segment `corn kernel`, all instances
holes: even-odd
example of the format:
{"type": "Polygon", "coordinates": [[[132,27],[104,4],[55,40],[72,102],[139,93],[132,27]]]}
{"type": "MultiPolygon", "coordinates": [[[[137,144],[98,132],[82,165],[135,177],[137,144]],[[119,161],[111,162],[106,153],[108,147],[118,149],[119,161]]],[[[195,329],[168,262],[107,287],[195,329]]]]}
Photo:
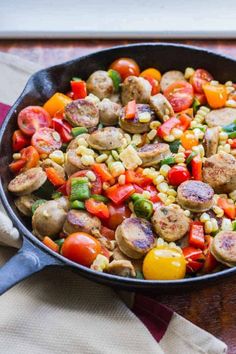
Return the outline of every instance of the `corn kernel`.
{"type": "Polygon", "coordinates": [[[164,193],[160,192],[159,194],[158,192],[158,196],[160,200],[164,203],[165,203],[167,199],[167,195],[164,193]]]}
{"type": "Polygon", "coordinates": [[[169,188],[167,192],[168,195],[173,196],[175,197],[177,194],[177,193],[174,189],[170,188],[169,188]]]}
{"type": "Polygon", "coordinates": [[[182,130],[177,128],[173,128],[171,131],[171,133],[175,138],[176,139],[182,138],[180,137],[183,135],[183,131],[182,130]]]}
{"type": "Polygon", "coordinates": [[[213,200],[213,204],[216,205],[218,203],[219,195],[215,194],[214,193],[213,200]]]}
{"type": "Polygon", "coordinates": [[[230,99],[226,101],[225,106],[227,107],[236,108],[236,101],[232,99],[230,99]]]}
{"type": "Polygon", "coordinates": [[[178,153],[183,152],[185,152],[185,149],[181,144],[178,149],[178,153]]]}
{"type": "Polygon", "coordinates": [[[218,218],[219,217],[223,217],[224,213],[223,209],[217,206],[218,205],[213,205],[212,209],[218,218]]]}
{"type": "Polygon", "coordinates": [[[90,155],[84,155],[81,157],[81,161],[83,165],[88,166],[94,164],[95,160],[94,162],[94,157],[90,155]]]}
{"type": "Polygon", "coordinates": [[[96,159],[96,162],[101,163],[107,160],[108,156],[108,155],[104,153],[104,154],[99,155],[96,159]]]}
{"type": "Polygon", "coordinates": [[[184,210],[184,212],[185,216],[190,217],[191,213],[189,210],[184,210]]]}
{"type": "Polygon", "coordinates": [[[172,142],[176,139],[175,138],[172,134],[170,134],[166,136],[165,135],[164,140],[167,142],[172,142]]]}
{"type": "Polygon", "coordinates": [[[88,143],[87,142],[84,138],[80,137],[82,138],[78,138],[77,141],[77,145],[79,146],[83,146],[88,147],[88,143]]]}
{"type": "Polygon", "coordinates": [[[226,86],[226,90],[228,94],[233,93],[235,90],[236,89],[232,86],[226,86]]]}
{"type": "Polygon", "coordinates": [[[95,104],[98,105],[100,101],[98,97],[95,95],[91,93],[85,98],[85,100],[95,104]]]}
{"type": "Polygon", "coordinates": [[[150,199],[151,196],[150,192],[146,191],[145,190],[142,194],[142,196],[146,199],[150,199]]]}
{"type": "Polygon", "coordinates": [[[158,132],[154,129],[152,129],[147,135],[148,139],[152,140],[156,137],[157,133],[158,132]]]}
{"type": "Polygon", "coordinates": [[[13,157],[13,161],[14,159],[15,161],[21,159],[21,153],[14,153],[12,157],[13,157]]]}
{"type": "Polygon", "coordinates": [[[198,138],[199,139],[203,139],[204,135],[204,132],[199,129],[200,128],[196,128],[192,131],[194,132],[194,136],[198,138]]]}
{"type": "Polygon", "coordinates": [[[111,154],[114,159],[114,160],[118,161],[119,159],[119,155],[117,151],[115,150],[113,150],[112,149],[111,154]]]}
{"type": "Polygon", "coordinates": [[[190,124],[190,128],[195,129],[193,128],[197,128],[199,125],[197,121],[193,120],[192,120],[190,124]]]}
{"type": "Polygon", "coordinates": [[[147,123],[150,122],[151,118],[151,114],[148,112],[141,112],[143,113],[139,113],[138,118],[139,122],[143,123],[147,123]]]}
{"type": "Polygon", "coordinates": [[[138,145],[142,142],[142,138],[141,134],[134,134],[132,138],[132,143],[137,146],[138,145]]]}
{"type": "Polygon", "coordinates": [[[232,224],[230,219],[224,218],[223,218],[221,226],[221,229],[224,231],[232,231],[232,224]]]}
{"type": "Polygon", "coordinates": [[[96,180],[96,176],[92,171],[88,171],[86,174],[86,175],[91,182],[97,181],[96,180]]]}
{"type": "Polygon", "coordinates": [[[219,85],[219,81],[215,80],[211,80],[210,83],[211,85],[215,86],[219,85]]]}
{"type": "Polygon", "coordinates": [[[219,133],[219,139],[222,141],[226,141],[228,138],[228,134],[225,132],[223,131],[219,133]]]}
{"type": "Polygon", "coordinates": [[[229,193],[230,198],[234,201],[236,201],[236,190],[232,191],[234,192],[229,193]]]}
{"type": "Polygon", "coordinates": [[[184,76],[186,80],[190,79],[191,75],[192,77],[193,75],[195,72],[195,71],[192,67],[187,67],[185,70],[184,76]]]}
{"type": "Polygon", "coordinates": [[[168,196],[166,200],[165,205],[169,205],[174,203],[176,199],[175,198],[174,196],[168,196]]]}
{"type": "Polygon", "coordinates": [[[154,184],[157,185],[158,185],[164,181],[164,176],[163,175],[159,175],[155,177],[153,181],[154,184]]]}
{"type": "Polygon", "coordinates": [[[162,176],[166,177],[168,173],[171,168],[169,165],[162,165],[159,171],[162,176]]]}
{"type": "Polygon", "coordinates": [[[60,165],[62,165],[63,164],[65,159],[64,158],[64,153],[60,150],[56,150],[52,152],[49,156],[50,159],[56,163],[60,165]]]}
{"type": "Polygon", "coordinates": [[[114,161],[116,162],[112,162],[109,166],[109,169],[113,177],[117,177],[121,175],[122,174],[124,174],[125,170],[125,168],[121,161],[114,161]]]}
{"type": "Polygon", "coordinates": [[[217,221],[215,218],[211,218],[210,220],[212,224],[212,232],[215,232],[219,229],[217,221]]]}
{"type": "Polygon", "coordinates": [[[204,225],[204,229],[207,234],[210,234],[213,230],[213,226],[211,222],[212,221],[206,221],[204,225]]]}
{"type": "Polygon", "coordinates": [[[118,182],[120,185],[124,185],[126,182],[126,180],[125,175],[120,175],[118,178],[118,182]]]}
{"type": "Polygon", "coordinates": [[[205,224],[205,222],[210,220],[210,218],[209,214],[205,213],[203,213],[202,215],[201,213],[200,220],[203,224],[204,222],[205,224]]]}
{"type": "Polygon", "coordinates": [[[223,151],[226,153],[230,153],[231,147],[230,148],[230,144],[227,143],[227,145],[226,143],[223,147],[223,151]]]}
{"type": "Polygon", "coordinates": [[[124,136],[128,145],[129,144],[131,143],[131,136],[130,135],[126,133],[125,135],[124,133],[124,136]]]}
{"type": "Polygon", "coordinates": [[[108,258],[103,255],[100,254],[99,253],[93,262],[91,266],[91,269],[102,272],[108,267],[109,263],[109,262],[108,258]]]}
{"type": "Polygon", "coordinates": [[[177,153],[175,156],[175,162],[178,163],[184,163],[185,161],[185,156],[183,152],[179,152],[181,153],[177,153]]]}
{"type": "Polygon", "coordinates": [[[110,186],[111,185],[107,182],[103,182],[102,186],[103,190],[107,190],[110,186]]]}
{"type": "Polygon", "coordinates": [[[156,245],[159,246],[164,246],[165,244],[164,238],[163,240],[161,237],[159,237],[156,242],[156,245]]]}
{"type": "Polygon", "coordinates": [[[156,130],[161,124],[161,122],[159,121],[152,121],[150,124],[150,128],[151,130],[154,129],[156,130]]]}
{"type": "Polygon", "coordinates": [[[168,191],[169,187],[167,183],[165,182],[163,182],[157,185],[157,190],[158,188],[159,192],[166,193],[168,191]]]}
{"type": "Polygon", "coordinates": [[[229,87],[232,86],[233,86],[233,82],[231,81],[227,81],[226,83],[225,81],[225,86],[229,87]]]}

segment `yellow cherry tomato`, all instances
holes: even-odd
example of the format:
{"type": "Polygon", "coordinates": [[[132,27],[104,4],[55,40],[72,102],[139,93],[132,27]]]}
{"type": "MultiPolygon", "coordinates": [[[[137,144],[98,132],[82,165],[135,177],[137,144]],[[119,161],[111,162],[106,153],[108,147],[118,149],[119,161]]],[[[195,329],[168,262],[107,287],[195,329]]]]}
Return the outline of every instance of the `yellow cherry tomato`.
{"type": "Polygon", "coordinates": [[[188,130],[186,131],[185,131],[181,138],[181,143],[183,147],[187,150],[191,150],[193,148],[191,147],[197,146],[199,142],[197,137],[195,136],[193,131],[189,130],[188,130]]]}
{"type": "Polygon", "coordinates": [[[144,259],[143,266],[143,270],[144,278],[148,280],[172,280],[181,279],[185,277],[186,269],[186,261],[184,256],[181,251],[173,247],[165,246],[158,246],[154,248],[148,252],[144,259]]]}
{"type": "Polygon", "coordinates": [[[161,75],[160,71],[154,68],[149,68],[141,72],[140,76],[143,77],[150,77],[158,81],[159,83],[161,79],[161,75]]]}
{"type": "Polygon", "coordinates": [[[227,99],[227,91],[225,86],[221,84],[215,85],[213,85],[209,83],[203,85],[203,90],[206,96],[207,100],[208,103],[211,108],[215,109],[224,107],[227,99]]]}

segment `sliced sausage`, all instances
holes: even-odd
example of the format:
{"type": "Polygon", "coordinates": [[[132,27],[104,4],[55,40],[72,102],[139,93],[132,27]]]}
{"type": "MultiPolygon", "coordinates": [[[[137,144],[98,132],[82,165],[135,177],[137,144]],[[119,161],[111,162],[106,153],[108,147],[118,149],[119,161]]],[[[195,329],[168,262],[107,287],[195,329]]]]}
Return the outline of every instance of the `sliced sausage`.
{"type": "Polygon", "coordinates": [[[111,274],[120,276],[125,277],[135,277],[136,275],[135,269],[134,268],[131,262],[127,260],[113,260],[108,266],[106,270],[107,272],[111,274]]]}
{"type": "Polygon", "coordinates": [[[108,126],[113,126],[117,124],[119,119],[121,109],[121,105],[117,103],[113,102],[110,99],[106,98],[105,98],[100,102],[99,107],[99,113],[100,121],[103,125],[108,126]]]}
{"type": "Polygon", "coordinates": [[[70,141],[69,146],[68,144],[66,152],[67,151],[72,150],[76,150],[79,146],[79,139],[84,139],[87,143],[89,136],[89,134],[85,133],[83,134],[81,134],[77,136],[77,137],[70,141]]]}
{"type": "Polygon", "coordinates": [[[68,176],[69,176],[76,172],[85,168],[87,168],[87,166],[83,165],[82,161],[81,163],[81,158],[77,155],[76,150],[69,150],[66,154],[66,160],[64,166],[65,171],[68,176]]]}
{"type": "Polygon", "coordinates": [[[162,160],[167,157],[171,155],[171,152],[168,144],[162,143],[155,143],[151,144],[146,144],[142,147],[137,150],[138,154],[142,161],[142,167],[146,167],[153,166],[157,165],[162,160]]]}
{"type": "Polygon", "coordinates": [[[65,177],[65,173],[64,168],[55,162],[48,158],[48,159],[43,160],[41,164],[41,167],[44,169],[50,167],[54,168],[59,176],[64,179],[65,177]]]}
{"type": "Polygon", "coordinates": [[[174,115],[174,113],[173,109],[171,105],[164,95],[163,95],[159,93],[153,96],[151,96],[150,101],[150,105],[152,109],[153,109],[157,116],[161,121],[165,121],[166,120],[174,115]]]}
{"type": "Polygon", "coordinates": [[[86,211],[74,210],[73,209],[68,212],[63,228],[63,232],[67,235],[78,231],[85,232],[89,234],[93,234],[97,229],[99,231],[101,227],[101,221],[95,216],[93,216],[86,211]]]}
{"type": "Polygon", "coordinates": [[[112,79],[109,76],[107,72],[102,70],[98,70],[91,74],[88,79],[86,83],[87,88],[88,92],[93,94],[102,100],[104,98],[108,97],[112,95],[114,91],[114,87],[112,79]]]}
{"type": "Polygon", "coordinates": [[[63,208],[60,203],[56,200],[50,200],[39,206],[36,210],[32,218],[32,222],[33,232],[37,237],[41,239],[46,236],[52,237],[56,237],[62,230],[67,215],[66,210],[68,209],[63,208]]]}
{"type": "Polygon", "coordinates": [[[120,260],[127,260],[131,262],[135,270],[137,270],[142,271],[142,267],[143,259],[132,259],[123,253],[122,252],[119,248],[120,247],[116,247],[113,251],[112,258],[117,261],[120,260]]]}
{"type": "Polygon", "coordinates": [[[212,253],[218,261],[230,267],[236,266],[236,232],[234,231],[220,231],[213,239],[213,241],[211,247],[211,251],[212,253]]]}
{"type": "Polygon", "coordinates": [[[18,175],[12,180],[10,182],[8,186],[8,190],[18,196],[27,195],[38,189],[44,184],[47,179],[46,173],[45,173],[41,167],[36,167],[31,169],[30,169],[18,175]]]}
{"type": "Polygon", "coordinates": [[[121,88],[121,100],[123,105],[125,105],[130,101],[135,100],[137,104],[138,103],[149,103],[152,88],[150,83],[145,79],[141,77],[132,76],[128,76],[124,81],[121,88]]]}
{"type": "Polygon", "coordinates": [[[97,150],[111,150],[116,149],[122,146],[124,142],[124,135],[121,129],[114,127],[107,127],[105,128],[99,129],[95,131],[89,136],[88,141],[89,145],[93,148],[97,150]]]}
{"type": "Polygon", "coordinates": [[[213,155],[205,160],[203,168],[203,178],[204,182],[208,183],[217,193],[227,193],[231,192],[236,189],[236,159],[230,154],[220,152],[220,153],[213,155]]]}
{"type": "Polygon", "coordinates": [[[156,209],[154,213],[152,218],[152,222],[155,232],[162,237],[165,241],[172,242],[176,241],[180,239],[188,232],[190,224],[190,219],[184,214],[184,210],[177,205],[173,204],[168,206],[162,206],[156,209]]]}
{"type": "Polygon", "coordinates": [[[173,83],[177,81],[186,81],[184,77],[184,74],[180,71],[175,70],[171,70],[163,74],[163,75],[160,82],[161,91],[163,92],[165,89],[173,83]]]}
{"type": "Polygon", "coordinates": [[[148,104],[137,104],[136,107],[136,113],[134,119],[126,119],[125,116],[125,111],[124,107],[121,111],[121,113],[119,123],[121,128],[128,133],[137,134],[148,132],[150,129],[150,122],[155,119],[155,115],[148,104]],[[151,115],[151,121],[147,123],[143,123],[139,122],[139,118],[138,118],[140,113],[144,113],[147,112],[151,115]]]}
{"type": "Polygon", "coordinates": [[[211,128],[207,128],[204,136],[203,146],[204,144],[205,153],[206,157],[209,157],[217,153],[217,149],[219,141],[219,128],[217,127],[213,127],[211,128]]]}
{"type": "Polygon", "coordinates": [[[225,107],[227,108],[223,108],[210,111],[206,116],[205,119],[206,122],[209,127],[213,127],[220,126],[222,127],[229,124],[233,123],[236,119],[236,110],[235,108],[231,108],[225,107]]]}
{"type": "Polygon", "coordinates": [[[155,241],[151,225],[151,223],[145,220],[138,218],[127,218],[120,224],[116,230],[115,235],[116,240],[119,247],[121,251],[129,257],[136,259],[142,258],[150,249],[154,247],[154,243],[155,241]]]}
{"type": "Polygon", "coordinates": [[[80,99],[73,101],[66,106],[65,109],[65,118],[71,125],[75,127],[79,126],[88,128],[92,128],[97,126],[99,122],[99,110],[96,104],[93,102],[83,99],[80,99]]]}
{"type": "Polygon", "coordinates": [[[210,209],[213,203],[214,190],[207,184],[200,181],[189,180],[184,182],[178,187],[177,192],[177,201],[184,209],[188,209],[194,212],[202,212],[210,209]]]}
{"type": "Polygon", "coordinates": [[[18,197],[14,202],[17,208],[23,215],[28,216],[32,216],[32,206],[38,198],[35,196],[31,194],[30,195],[26,195],[18,197]]]}

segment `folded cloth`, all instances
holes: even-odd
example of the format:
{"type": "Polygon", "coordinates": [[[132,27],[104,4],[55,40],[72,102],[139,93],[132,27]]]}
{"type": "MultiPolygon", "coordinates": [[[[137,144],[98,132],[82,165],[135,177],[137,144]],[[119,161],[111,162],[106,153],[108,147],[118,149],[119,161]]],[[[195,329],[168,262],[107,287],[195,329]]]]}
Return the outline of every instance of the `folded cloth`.
{"type": "MultiPolygon", "coordinates": [[[[117,294],[111,289],[85,279],[75,274],[68,269],[60,268],[60,272],[49,268],[36,274],[17,285],[2,296],[0,303],[0,352],[15,354],[51,354],[55,353],[86,354],[132,354],[143,353],[190,354],[199,353],[217,354],[226,353],[228,347],[219,340],[152,299],[139,294],[123,293],[117,294]]],[[[0,94],[0,99],[9,105],[13,103],[26,81],[28,76],[39,68],[38,66],[15,57],[0,53],[0,71],[1,75],[0,94]]],[[[20,248],[21,240],[19,233],[14,227],[0,205],[0,243],[11,247],[20,248]]],[[[0,247],[0,264],[4,264],[14,254],[15,250],[9,247],[0,247]]],[[[0,122],[9,108],[6,104],[0,104],[0,122]]]]}

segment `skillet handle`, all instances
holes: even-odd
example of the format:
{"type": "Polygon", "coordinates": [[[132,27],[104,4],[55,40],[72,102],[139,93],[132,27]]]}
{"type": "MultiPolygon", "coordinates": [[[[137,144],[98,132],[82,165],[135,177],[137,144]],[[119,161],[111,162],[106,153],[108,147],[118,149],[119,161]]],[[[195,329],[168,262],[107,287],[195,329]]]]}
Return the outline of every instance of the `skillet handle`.
{"type": "Polygon", "coordinates": [[[48,266],[53,265],[63,265],[63,263],[34,245],[30,241],[23,237],[23,242],[22,246],[18,252],[6,263],[0,268],[0,295],[1,295],[22,280],[48,266]]]}

